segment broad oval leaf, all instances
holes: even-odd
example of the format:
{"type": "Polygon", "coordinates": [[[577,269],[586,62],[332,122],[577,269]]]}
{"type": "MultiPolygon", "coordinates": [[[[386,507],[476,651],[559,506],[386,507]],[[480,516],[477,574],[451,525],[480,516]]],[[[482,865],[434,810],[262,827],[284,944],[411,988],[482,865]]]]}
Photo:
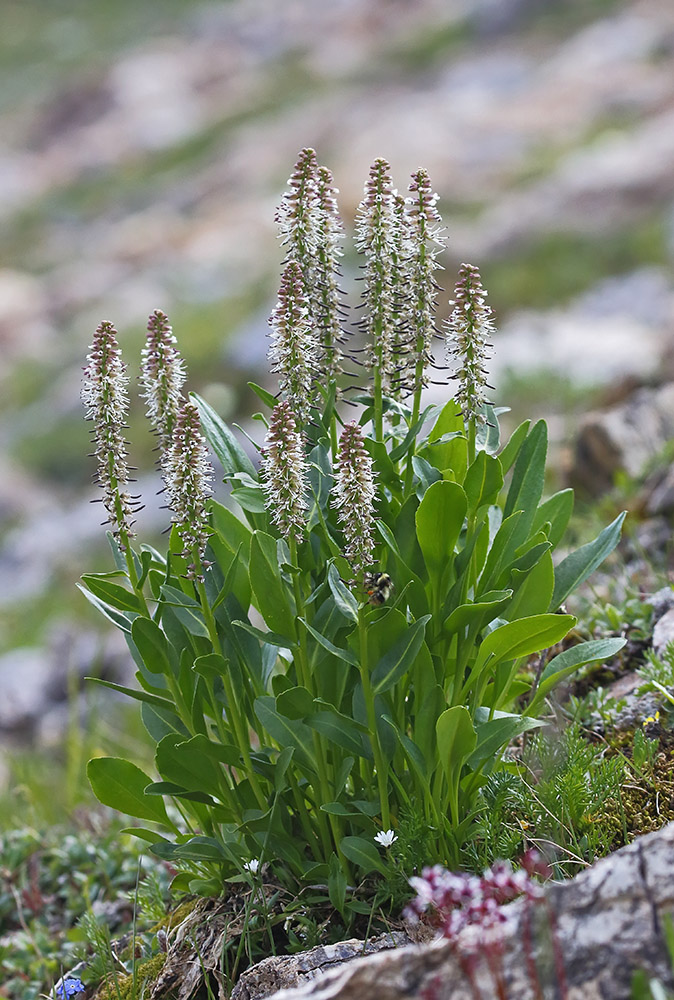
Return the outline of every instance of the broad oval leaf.
{"type": "Polygon", "coordinates": [[[364,874],[375,871],[385,874],[386,868],[374,843],[371,843],[363,838],[352,836],[347,836],[340,841],[340,849],[347,859],[361,868],[364,874]]]}
{"type": "Polygon", "coordinates": [[[456,482],[440,481],[432,484],[427,490],[417,509],[415,517],[417,539],[430,576],[438,578],[453,556],[456,543],[464,523],[467,509],[466,493],[456,482]]]}
{"type": "Polygon", "coordinates": [[[132,637],[141,656],[144,664],[148,671],[159,674],[170,675],[174,672],[170,646],[164,633],[157,623],[150,619],[143,617],[139,617],[133,621],[131,631],[132,637]]]}
{"type": "Polygon", "coordinates": [[[436,723],[436,734],[439,760],[451,786],[454,783],[464,763],[474,751],[478,739],[468,710],[463,706],[455,706],[448,709],[441,714],[436,723]]]}
{"type": "Polygon", "coordinates": [[[491,632],[482,640],[474,670],[475,674],[490,661],[494,664],[528,655],[553,645],[561,640],[576,623],[577,619],[571,615],[542,614],[507,623],[491,632]]]}
{"type": "Polygon", "coordinates": [[[173,824],[168,818],[162,799],[149,797],[144,790],[153,780],[138,767],[125,759],[114,757],[94,757],[87,763],[87,775],[95,795],[102,803],[123,813],[141,819],[154,821],[173,828],[173,824]]]}

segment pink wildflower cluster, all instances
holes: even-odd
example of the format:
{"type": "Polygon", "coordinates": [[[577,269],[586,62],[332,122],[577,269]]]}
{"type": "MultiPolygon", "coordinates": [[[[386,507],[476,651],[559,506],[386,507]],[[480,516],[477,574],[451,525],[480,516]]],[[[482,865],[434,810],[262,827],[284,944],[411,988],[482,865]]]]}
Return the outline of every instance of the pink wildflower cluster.
{"type": "Polygon", "coordinates": [[[530,850],[522,858],[520,870],[513,871],[509,862],[497,861],[480,876],[463,873],[450,873],[440,865],[424,868],[421,877],[412,877],[409,882],[418,894],[405,910],[405,916],[412,921],[418,921],[420,916],[431,910],[431,919],[447,939],[455,940],[465,926],[477,925],[486,930],[499,925],[507,919],[501,907],[522,895],[533,902],[539,900],[543,894],[541,884],[533,877],[546,878],[550,876],[549,868],[536,851],[530,850]]]}
{"type": "MultiPolygon", "coordinates": [[[[476,1000],[481,996],[475,976],[480,955],[486,960],[491,975],[495,995],[498,1000],[508,1000],[501,962],[503,945],[500,928],[507,918],[503,906],[522,895],[527,902],[523,917],[522,932],[523,954],[535,1000],[543,1000],[543,992],[534,955],[531,919],[531,906],[546,901],[539,879],[550,878],[551,871],[536,850],[531,849],[522,857],[519,871],[513,871],[509,862],[501,861],[495,863],[480,876],[449,872],[440,865],[424,868],[421,877],[412,877],[409,882],[418,894],[403,913],[408,919],[415,922],[430,910],[430,920],[456,948],[460,966],[467,977],[476,1000]],[[459,937],[465,928],[472,928],[472,933],[459,937]]],[[[555,931],[554,917],[548,906],[558,987],[562,998],[567,996],[564,966],[555,931]]],[[[433,986],[428,995],[432,997],[437,994],[433,986]]]]}

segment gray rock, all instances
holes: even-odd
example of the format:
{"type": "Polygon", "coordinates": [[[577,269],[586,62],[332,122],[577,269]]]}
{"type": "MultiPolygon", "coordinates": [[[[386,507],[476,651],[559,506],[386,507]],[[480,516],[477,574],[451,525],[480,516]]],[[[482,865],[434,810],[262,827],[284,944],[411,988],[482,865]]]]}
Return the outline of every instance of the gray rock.
{"type": "MultiPolygon", "coordinates": [[[[535,960],[548,997],[561,995],[556,968],[556,953],[563,963],[568,1000],[629,1000],[633,973],[643,969],[649,977],[659,977],[668,988],[674,984],[662,920],[674,907],[674,870],[671,861],[674,844],[674,823],[664,829],[641,839],[599,862],[567,883],[546,886],[546,905],[536,909],[533,922],[535,960]]],[[[483,953],[478,957],[475,977],[477,990],[472,990],[453,945],[443,940],[351,960],[345,968],[329,971],[302,986],[273,993],[269,1000],[404,1000],[427,997],[437,1000],[471,1000],[477,995],[496,996],[494,982],[483,953]]],[[[500,961],[507,996],[527,1000],[534,996],[526,960],[527,904],[517,901],[506,908],[507,921],[502,926],[502,957],[500,961]]],[[[462,934],[461,943],[468,943],[470,927],[462,934]]]]}
{"type": "Polygon", "coordinates": [[[277,990],[301,985],[322,975],[329,970],[361,957],[405,946],[411,943],[410,937],[402,932],[392,932],[367,941],[354,939],[323,946],[318,946],[306,952],[291,956],[277,956],[266,959],[244,972],[232,992],[231,1000],[255,1000],[277,990]]]}
{"type": "Polygon", "coordinates": [[[657,591],[649,598],[648,602],[652,607],[655,620],[659,619],[668,611],[674,607],[674,587],[668,586],[661,588],[657,591]]]}
{"type": "Polygon", "coordinates": [[[654,627],[652,642],[654,651],[660,657],[665,651],[667,646],[670,642],[674,642],[674,609],[669,609],[663,616],[659,618],[654,627]]]}
{"type": "Polygon", "coordinates": [[[593,495],[599,495],[611,488],[616,472],[624,471],[633,476],[640,475],[648,461],[660,453],[668,440],[674,436],[674,383],[670,382],[656,389],[639,389],[623,403],[607,410],[588,414],[582,422],[576,438],[573,463],[570,473],[571,482],[593,495]]]}
{"type": "Polygon", "coordinates": [[[32,727],[36,718],[47,703],[47,691],[50,680],[51,668],[50,658],[44,649],[36,647],[25,647],[12,650],[0,657],[0,690],[2,694],[0,701],[0,730],[12,733],[19,733],[32,727]]]}

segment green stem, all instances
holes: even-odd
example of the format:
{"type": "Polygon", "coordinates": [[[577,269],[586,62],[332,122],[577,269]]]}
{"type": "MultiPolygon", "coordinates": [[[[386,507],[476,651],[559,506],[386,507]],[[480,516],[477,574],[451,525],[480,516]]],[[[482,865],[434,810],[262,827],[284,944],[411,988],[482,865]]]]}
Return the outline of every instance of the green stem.
{"type": "MultiPolygon", "coordinates": [[[[267,808],[267,802],[259,783],[257,775],[254,771],[250,754],[250,739],[247,732],[247,725],[243,711],[231,681],[228,671],[223,671],[222,679],[229,710],[228,716],[243,758],[248,778],[258,803],[264,812],[267,808]]],[[[207,596],[205,586],[202,579],[203,572],[198,547],[192,553],[193,560],[196,572],[196,586],[205,622],[214,651],[222,657],[223,653],[214,617],[207,596]]]]}
{"type": "Polygon", "coordinates": [[[385,831],[390,828],[390,815],[387,788],[387,776],[377,728],[374,697],[369,674],[367,627],[365,617],[365,610],[364,606],[359,609],[358,630],[359,628],[360,672],[368,722],[375,761],[377,780],[382,821],[382,827],[385,831]]]}
{"type": "MultiPolygon", "coordinates": [[[[304,627],[295,625],[300,634],[295,649],[295,657],[298,668],[298,680],[315,697],[314,684],[309,665],[307,647],[307,633],[304,627]]],[[[318,733],[314,729],[312,739],[318,770],[318,791],[322,804],[331,800],[325,753],[325,749],[318,733]]],[[[334,846],[343,865],[345,861],[340,851],[341,832],[338,818],[330,813],[326,824],[326,813],[318,809],[316,813],[324,848],[327,848],[326,859],[330,852],[327,825],[329,825],[334,846]]],[[[304,601],[298,573],[293,573],[293,586],[296,610],[296,617],[304,618],[304,601]]],[[[298,565],[296,541],[292,533],[288,540],[291,564],[295,569],[298,565]]]]}
{"type": "Polygon", "coordinates": [[[468,420],[467,431],[467,467],[470,468],[476,457],[476,418],[471,415],[468,420]]]}
{"type": "Polygon", "coordinates": [[[374,367],[374,387],[373,391],[374,395],[374,408],[373,423],[375,435],[375,441],[379,442],[383,442],[383,413],[382,390],[381,365],[381,359],[380,357],[374,367]]]}
{"type": "MultiPolygon", "coordinates": [[[[423,369],[423,362],[417,362],[415,373],[415,381],[417,385],[414,396],[412,416],[409,427],[414,427],[419,420],[421,400],[423,369]]],[[[413,479],[413,458],[415,453],[416,441],[416,434],[410,444],[408,454],[403,496],[403,500],[407,499],[411,491],[413,479]]]]}

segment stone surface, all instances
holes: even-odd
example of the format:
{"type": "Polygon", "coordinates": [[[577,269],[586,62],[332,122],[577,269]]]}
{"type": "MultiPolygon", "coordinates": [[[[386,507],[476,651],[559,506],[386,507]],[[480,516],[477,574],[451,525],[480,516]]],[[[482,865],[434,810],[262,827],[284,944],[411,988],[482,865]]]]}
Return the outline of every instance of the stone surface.
{"type": "Polygon", "coordinates": [[[279,956],[266,959],[244,972],[232,992],[231,1000],[255,1000],[275,991],[300,985],[321,976],[329,970],[361,957],[405,946],[411,943],[409,936],[402,932],[393,932],[365,941],[355,939],[314,948],[307,952],[291,956],[279,956]]]}
{"type": "Polygon", "coordinates": [[[652,643],[654,652],[660,657],[665,651],[667,646],[670,642],[674,642],[674,609],[669,609],[663,616],[659,618],[654,627],[652,643]]]}
{"type": "Polygon", "coordinates": [[[595,497],[611,488],[616,473],[620,470],[637,477],[643,471],[646,463],[660,453],[665,445],[674,435],[674,381],[654,389],[639,389],[623,403],[607,410],[588,414],[582,421],[576,438],[573,463],[570,473],[571,482],[595,497]]]}
{"type": "MultiPolygon", "coordinates": [[[[569,1000],[629,1000],[633,972],[642,969],[671,987],[674,983],[663,930],[663,918],[674,910],[674,867],[671,862],[674,845],[674,823],[603,859],[569,882],[547,886],[546,897],[563,962],[569,1000]]],[[[270,1000],[407,1000],[425,997],[434,1000],[473,1000],[475,995],[463,973],[452,945],[441,941],[352,960],[343,968],[328,972],[298,988],[255,994],[255,1000],[268,996],[270,1000]]],[[[523,940],[526,935],[526,907],[520,900],[507,907],[508,921],[503,925],[503,974],[508,997],[526,1000],[534,998],[525,960],[523,940]]],[[[540,976],[550,991],[545,996],[561,995],[552,988],[557,977],[546,906],[538,907],[534,916],[535,954],[540,976]]],[[[482,957],[476,972],[476,983],[483,997],[496,996],[492,977],[482,957]]]]}

